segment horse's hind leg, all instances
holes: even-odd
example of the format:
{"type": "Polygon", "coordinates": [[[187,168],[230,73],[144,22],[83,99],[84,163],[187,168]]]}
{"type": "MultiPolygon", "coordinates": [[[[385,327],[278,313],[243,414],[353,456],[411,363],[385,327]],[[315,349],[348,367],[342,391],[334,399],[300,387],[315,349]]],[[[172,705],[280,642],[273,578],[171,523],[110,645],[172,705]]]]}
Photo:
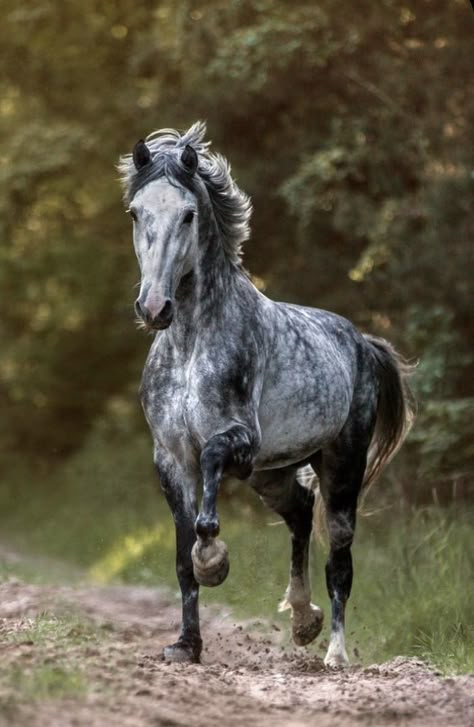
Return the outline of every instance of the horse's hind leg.
{"type": "Polygon", "coordinates": [[[278,513],[285,521],[290,531],[292,548],[289,584],[279,610],[292,609],[292,631],[293,639],[297,645],[303,646],[314,640],[321,630],[323,622],[323,611],[311,603],[311,590],[309,572],[309,549],[313,515],[314,494],[299,484],[296,479],[296,468],[293,467],[266,472],[254,473],[251,480],[252,487],[258,492],[265,504],[278,513]]]}
{"type": "Polygon", "coordinates": [[[344,666],[348,664],[344,633],[345,609],[351,591],[353,574],[351,550],[356,520],[357,500],[363,481],[366,464],[367,450],[370,439],[369,433],[356,439],[349,425],[332,445],[323,451],[318,470],[321,491],[325,502],[330,551],[326,567],[326,579],[329,596],[331,600],[331,633],[329,647],[324,661],[326,665],[335,668],[344,666]]]}

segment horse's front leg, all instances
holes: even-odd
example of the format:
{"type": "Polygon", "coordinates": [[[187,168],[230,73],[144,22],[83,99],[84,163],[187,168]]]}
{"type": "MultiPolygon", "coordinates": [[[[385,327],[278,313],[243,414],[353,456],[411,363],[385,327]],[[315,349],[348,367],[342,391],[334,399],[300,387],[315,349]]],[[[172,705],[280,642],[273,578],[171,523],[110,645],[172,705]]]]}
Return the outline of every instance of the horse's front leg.
{"type": "Polygon", "coordinates": [[[195,521],[197,510],[195,483],[177,475],[163,472],[161,467],[157,464],[158,473],[160,477],[160,482],[173,516],[176,530],[176,570],[182,597],[182,624],[181,633],[177,642],[164,648],[163,656],[166,661],[179,662],[199,662],[202,645],[200,633],[198,599],[199,587],[194,576],[191,555],[191,551],[196,540],[195,529],[195,521]]]}
{"type": "Polygon", "coordinates": [[[209,439],[202,451],[200,460],[203,479],[203,497],[200,511],[196,521],[196,529],[197,541],[192,550],[192,556],[194,568],[194,575],[198,583],[205,586],[218,586],[225,580],[229,570],[229,564],[227,548],[224,542],[217,539],[220,529],[219,519],[216,506],[217,495],[220,483],[225,472],[233,474],[243,480],[251,475],[256,438],[250,429],[242,425],[235,425],[226,431],[215,435],[209,439]]]}

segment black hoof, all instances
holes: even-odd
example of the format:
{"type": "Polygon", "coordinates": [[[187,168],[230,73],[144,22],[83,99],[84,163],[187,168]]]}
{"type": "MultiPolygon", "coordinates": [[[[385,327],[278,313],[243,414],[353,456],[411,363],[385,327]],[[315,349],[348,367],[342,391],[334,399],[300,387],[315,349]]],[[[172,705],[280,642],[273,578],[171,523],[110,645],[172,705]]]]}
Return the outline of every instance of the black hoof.
{"type": "Polygon", "coordinates": [[[201,644],[190,644],[183,641],[179,641],[164,648],[162,654],[164,661],[170,663],[200,663],[201,644]]]}

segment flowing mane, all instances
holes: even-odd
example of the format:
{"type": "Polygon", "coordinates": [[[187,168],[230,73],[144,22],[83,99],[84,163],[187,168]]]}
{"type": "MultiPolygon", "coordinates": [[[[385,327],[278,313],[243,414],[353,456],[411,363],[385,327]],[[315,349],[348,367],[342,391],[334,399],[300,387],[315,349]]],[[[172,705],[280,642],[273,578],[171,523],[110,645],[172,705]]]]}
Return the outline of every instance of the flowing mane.
{"type": "Polygon", "coordinates": [[[196,173],[207,189],[225,252],[234,263],[241,263],[242,243],[249,237],[250,231],[249,223],[252,211],[251,199],[236,184],[232,178],[230,165],[224,157],[219,154],[212,154],[209,150],[210,142],[205,142],[206,124],[199,120],[184,134],[172,129],[161,129],[150,134],[145,140],[152,157],[152,162],[139,170],[134,166],[132,154],[122,156],[119,163],[119,169],[124,190],[124,199],[127,206],[139,190],[150,182],[164,176],[174,183],[182,184],[194,192],[198,191],[195,178],[187,175],[181,164],[180,157],[186,145],[190,145],[198,155],[198,168],[196,173]]]}

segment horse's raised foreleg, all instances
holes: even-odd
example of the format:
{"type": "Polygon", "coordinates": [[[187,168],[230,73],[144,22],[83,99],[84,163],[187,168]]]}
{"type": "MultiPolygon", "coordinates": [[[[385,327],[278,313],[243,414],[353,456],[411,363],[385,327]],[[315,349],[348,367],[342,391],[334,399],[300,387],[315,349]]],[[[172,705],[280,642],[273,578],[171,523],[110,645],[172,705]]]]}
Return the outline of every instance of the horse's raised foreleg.
{"type": "Polygon", "coordinates": [[[180,482],[161,471],[157,465],[161,485],[173,515],[176,531],[176,569],[182,597],[182,627],[180,636],[177,642],[164,648],[163,655],[166,661],[181,662],[199,662],[202,645],[200,634],[198,599],[199,586],[194,576],[191,551],[196,539],[194,525],[197,509],[195,494],[195,488],[191,482],[188,488],[184,481],[180,482]]]}
{"type": "Polygon", "coordinates": [[[203,448],[200,461],[203,479],[203,497],[200,511],[195,524],[197,540],[192,552],[195,579],[203,586],[219,586],[225,579],[229,570],[227,547],[223,541],[217,539],[220,529],[216,505],[217,495],[220,483],[225,472],[229,472],[244,480],[252,472],[253,443],[254,439],[250,430],[243,426],[237,425],[212,437],[203,448]]]}
{"type": "Polygon", "coordinates": [[[312,525],[314,498],[313,492],[302,487],[296,480],[296,468],[292,467],[268,472],[260,472],[253,475],[251,482],[252,486],[260,495],[265,504],[278,513],[285,521],[290,531],[292,548],[289,583],[283,600],[280,605],[280,611],[290,609],[292,616],[292,631],[293,639],[297,645],[303,646],[314,640],[321,630],[323,622],[323,613],[320,608],[311,603],[311,590],[309,572],[309,550],[312,525]]]}

